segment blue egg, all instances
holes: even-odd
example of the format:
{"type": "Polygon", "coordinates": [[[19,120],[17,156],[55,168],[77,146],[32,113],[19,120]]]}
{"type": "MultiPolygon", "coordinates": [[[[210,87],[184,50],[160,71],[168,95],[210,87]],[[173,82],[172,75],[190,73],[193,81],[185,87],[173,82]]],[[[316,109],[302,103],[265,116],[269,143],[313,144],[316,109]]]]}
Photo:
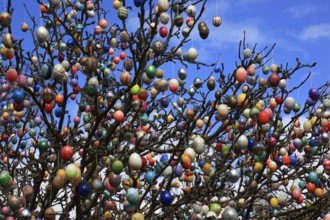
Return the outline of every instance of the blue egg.
{"type": "Polygon", "coordinates": [[[66,43],[68,47],[73,47],[74,45],[74,41],[71,37],[68,41],[67,39],[67,43],[66,43]]]}
{"type": "Polygon", "coordinates": [[[277,157],[275,161],[277,165],[281,166],[282,164],[282,157],[278,157],[278,159],[277,157]]]}
{"type": "Polygon", "coordinates": [[[162,163],[166,164],[167,163],[169,159],[167,154],[162,154],[160,160],[162,163]]]}
{"type": "Polygon", "coordinates": [[[321,188],[323,184],[321,180],[317,179],[319,180],[317,180],[315,185],[317,186],[315,187],[321,188]]]}
{"type": "Polygon", "coordinates": [[[135,188],[130,188],[127,190],[126,197],[127,201],[132,204],[137,204],[139,200],[139,194],[137,189],[135,188]]]}
{"type": "Polygon", "coordinates": [[[25,95],[23,90],[18,89],[14,91],[13,96],[13,100],[17,103],[22,103],[24,101],[25,95]]]}
{"type": "Polygon", "coordinates": [[[218,63],[214,68],[214,72],[216,73],[220,72],[221,68],[221,67],[218,63]]]}
{"type": "Polygon", "coordinates": [[[161,193],[160,198],[161,203],[165,206],[167,206],[171,204],[173,197],[170,192],[166,191],[165,191],[161,193]]]}
{"type": "Polygon", "coordinates": [[[202,168],[206,162],[205,160],[200,160],[198,164],[200,168],[201,167],[202,168]]]}
{"type": "Polygon", "coordinates": [[[16,144],[18,142],[18,138],[16,136],[10,141],[14,144],[16,144]]]}
{"type": "Polygon", "coordinates": [[[310,172],[308,176],[309,181],[315,183],[317,182],[318,178],[318,176],[316,172],[310,172]]]}
{"type": "Polygon", "coordinates": [[[291,163],[290,161],[291,165],[296,165],[297,161],[297,159],[295,155],[290,155],[290,159],[291,163]]]}
{"type": "Polygon", "coordinates": [[[134,0],[134,4],[136,7],[140,7],[142,4],[142,0],[134,0]]]}
{"type": "Polygon", "coordinates": [[[55,116],[59,118],[60,117],[61,117],[63,113],[62,108],[57,108],[55,111],[55,116]]]}
{"type": "Polygon", "coordinates": [[[307,184],[303,181],[299,181],[298,184],[298,185],[300,189],[304,189],[306,185],[307,184]]]}
{"type": "Polygon", "coordinates": [[[41,76],[42,78],[47,80],[48,78],[49,80],[52,74],[52,69],[53,69],[51,65],[47,64],[43,64],[41,68],[41,76]]]}
{"type": "Polygon", "coordinates": [[[108,53],[109,49],[110,51],[110,46],[109,45],[106,45],[103,47],[103,51],[106,53],[108,53]]]}
{"type": "Polygon", "coordinates": [[[249,138],[248,141],[248,149],[252,151],[253,150],[253,146],[256,144],[256,140],[252,138],[249,138]]]}
{"type": "Polygon", "coordinates": [[[146,173],[146,177],[144,178],[146,178],[146,182],[150,184],[152,184],[156,176],[156,173],[153,171],[149,171],[146,173]]]}
{"type": "Polygon", "coordinates": [[[77,9],[81,11],[82,10],[84,9],[84,4],[79,2],[78,0],[76,3],[76,5],[77,9]]]}
{"type": "Polygon", "coordinates": [[[41,89],[41,86],[38,84],[36,84],[34,89],[36,93],[37,92],[41,89]]]}
{"type": "Polygon", "coordinates": [[[82,183],[79,188],[79,192],[80,196],[85,197],[87,197],[89,194],[91,190],[90,186],[86,183],[82,183]]]}

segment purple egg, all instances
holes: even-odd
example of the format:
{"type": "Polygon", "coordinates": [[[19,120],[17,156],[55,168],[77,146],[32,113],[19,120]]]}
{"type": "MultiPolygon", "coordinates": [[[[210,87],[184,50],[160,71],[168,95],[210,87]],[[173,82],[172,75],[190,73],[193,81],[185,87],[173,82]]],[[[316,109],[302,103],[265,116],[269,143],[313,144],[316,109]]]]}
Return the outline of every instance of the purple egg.
{"type": "Polygon", "coordinates": [[[319,90],[315,88],[311,88],[309,91],[309,96],[312,100],[316,101],[319,97],[320,95],[319,90]]]}
{"type": "Polygon", "coordinates": [[[178,122],[177,124],[177,128],[178,130],[182,130],[184,128],[185,124],[184,122],[178,122]]]}
{"type": "Polygon", "coordinates": [[[202,179],[200,175],[197,175],[195,178],[195,184],[199,185],[201,183],[202,179]]]}
{"type": "Polygon", "coordinates": [[[183,170],[182,166],[178,165],[174,167],[174,173],[177,177],[181,177],[183,172],[183,170]]]}
{"type": "Polygon", "coordinates": [[[301,149],[302,145],[302,141],[298,138],[295,138],[293,142],[293,144],[296,149],[301,149]]]}
{"type": "Polygon", "coordinates": [[[306,102],[309,106],[311,106],[315,105],[317,101],[312,99],[309,97],[306,102]]]}
{"type": "Polygon", "coordinates": [[[169,105],[169,101],[168,97],[164,96],[160,99],[160,103],[163,108],[167,108],[169,105]]]}
{"type": "Polygon", "coordinates": [[[277,143],[277,141],[275,137],[271,136],[272,137],[269,137],[268,141],[268,145],[271,147],[275,147],[277,143]]]}
{"type": "Polygon", "coordinates": [[[38,117],[35,117],[34,121],[37,126],[39,126],[42,122],[42,120],[40,116],[36,116],[38,117]]]}
{"type": "Polygon", "coordinates": [[[25,75],[22,75],[22,74],[18,76],[17,81],[18,86],[22,88],[26,86],[27,82],[25,75]]]}
{"type": "Polygon", "coordinates": [[[78,85],[78,80],[76,78],[72,78],[70,82],[71,82],[72,86],[75,87],[78,85]]]}

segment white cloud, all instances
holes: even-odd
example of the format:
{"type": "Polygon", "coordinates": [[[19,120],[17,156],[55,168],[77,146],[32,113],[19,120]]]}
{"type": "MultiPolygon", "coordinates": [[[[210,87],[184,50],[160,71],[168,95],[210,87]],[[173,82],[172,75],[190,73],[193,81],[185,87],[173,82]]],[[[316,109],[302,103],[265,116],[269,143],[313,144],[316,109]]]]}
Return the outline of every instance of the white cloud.
{"type": "Polygon", "coordinates": [[[292,7],[286,9],[285,11],[290,13],[294,18],[300,18],[313,13],[317,11],[319,9],[316,5],[310,4],[303,4],[301,5],[292,6],[292,7]]]}
{"type": "Polygon", "coordinates": [[[317,40],[321,38],[330,38],[330,23],[323,23],[321,24],[311,25],[305,28],[304,29],[299,35],[301,40],[306,40],[304,41],[313,40],[317,40]]]}

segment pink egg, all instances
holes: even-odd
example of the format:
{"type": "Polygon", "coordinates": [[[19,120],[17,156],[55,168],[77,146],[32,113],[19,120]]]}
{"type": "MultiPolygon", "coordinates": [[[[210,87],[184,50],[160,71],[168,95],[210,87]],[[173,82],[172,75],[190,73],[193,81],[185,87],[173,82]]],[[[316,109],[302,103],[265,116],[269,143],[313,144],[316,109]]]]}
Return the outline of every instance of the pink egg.
{"type": "Polygon", "coordinates": [[[106,19],[101,19],[99,22],[99,26],[104,29],[107,27],[108,23],[106,19]]]}
{"type": "Polygon", "coordinates": [[[247,78],[247,74],[246,70],[242,67],[238,68],[238,70],[237,68],[235,77],[236,79],[239,83],[243,83],[246,79],[247,78]]]}
{"type": "Polygon", "coordinates": [[[301,193],[299,189],[294,189],[292,192],[292,198],[294,198],[296,200],[300,199],[301,195],[301,193]]]}
{"type": "Polygon", "coordinates": [[[330,213],[329,213],[325,215],[324,220],[330,220],[330,213]]]}
{"type": "Polygon", "coordinates": [[[9,208],[8,206],[4,206],[3,208],[2,206],[1,212],[6,215],[9,214],[10,209],[9,208]]]}

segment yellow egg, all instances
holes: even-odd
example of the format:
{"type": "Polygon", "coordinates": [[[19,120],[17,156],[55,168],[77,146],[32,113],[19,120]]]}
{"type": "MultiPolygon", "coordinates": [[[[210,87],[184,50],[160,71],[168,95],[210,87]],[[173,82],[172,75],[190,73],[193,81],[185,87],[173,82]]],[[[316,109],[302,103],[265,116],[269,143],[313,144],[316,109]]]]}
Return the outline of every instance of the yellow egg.
{"type": "Polygon", "coordinates": [[[248,103],[248,99],[246,99],[246,95],[247,96],[245,93],[241,93],[237,98],[237,102],[238,106],[241,106],[242,104],[247,105],[248,103]]]}
{"type": "Polygon", "coordinates": [[[117,9],[121,6],[121,2],[118,0],[114,0],[113,2],[113,6],[116,10],[117,9]]]}
{"type": "Polygon", "coordinates": [[[309,133],[309,132],[313,131],[311,130],[312,126],[312,123],[309,121],[305,121],[303,125],[304,131],[309,133]]]}
{"type": "Polygon", "coordinates": [[[288,179],[284,179],[283,181],[283,185],[286,186],[288,185],[289,181],[288,179]]]}
{"type": "Polygon", "coordinates": [[[270,200],[270,204],[272,208],[277,208],[278,206],[278,202],[277,198],[273,198],[270,200]]]}
{"type": "Polygon", "coordinates": [[[258,162],[256,162],[254,166],[254,171],[258,173],[262,171],[263,167],[262,163],[258,162]]]}
{"type": "Polygon", "coordinates": [[[313,126],[314,126],[317,120],[317,117],[315,116],[311,118],[310,121],[312,125],[313,126]]]}

